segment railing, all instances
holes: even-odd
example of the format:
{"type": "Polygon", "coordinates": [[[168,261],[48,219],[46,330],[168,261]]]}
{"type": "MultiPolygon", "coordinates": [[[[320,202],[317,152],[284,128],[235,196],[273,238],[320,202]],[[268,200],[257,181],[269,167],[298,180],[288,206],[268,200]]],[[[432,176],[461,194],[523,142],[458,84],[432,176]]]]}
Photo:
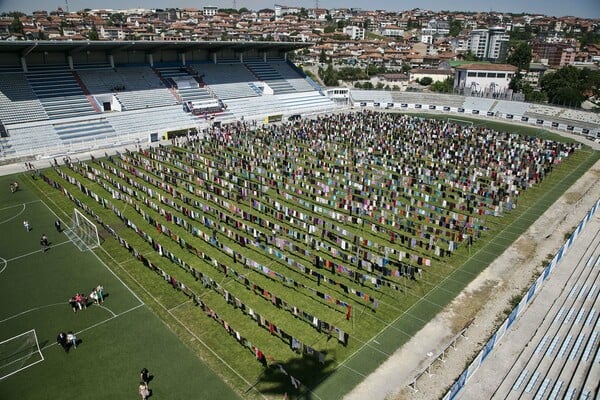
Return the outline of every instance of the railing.
{"type": "Polygon", "coordinates": [[[569,238],[558,251],[539,277],[532,285],[522,299],[512,311],[502,324],[483,347],[481,351],[468,367],[463,372],[443,398],[445,400],[453,400],[460,392],[469,380],[498,344],[505,334],[511,327],[520,314],[524,311],[540,290],[552,271],[559,263],[573,244],[575,240],[580,234],[583,228],[592,218],[600,207],[600,200],[598,200],[587,213],[586,215],[569,238]]]}

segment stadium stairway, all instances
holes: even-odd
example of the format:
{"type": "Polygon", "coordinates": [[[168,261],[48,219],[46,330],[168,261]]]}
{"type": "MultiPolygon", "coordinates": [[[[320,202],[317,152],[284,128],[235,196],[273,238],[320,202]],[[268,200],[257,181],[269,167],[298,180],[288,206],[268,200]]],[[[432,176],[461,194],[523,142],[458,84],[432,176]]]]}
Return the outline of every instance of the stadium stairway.
{"type": "Polygon", "coordinates": [[[178,92],[167,78],[162,72],[162,71],[157,68],[152,68],[152,70],[157,76],[165,86],[177,100],[180,104],[183,100],[183,99],[178,92]]]}
{"type": "Polygon", "coordinates": [[[197,74],[193,68],[185,68],[181,66],[165,66],[163,67],[155,67],[154,70],[157,71],[160,78],[167,87],[172,86],[171,82],[176,83],[181,80],[193,81],[189,87],[181,87],[173,88],[181,102],[196,101],[213,100],[213,96],[208,91],[205,87],[201,87],[200,83],[202,80],[197,74]]]}
{"type": "Polygon", "coordinates": [[[102,112],[102,111],[96,102],[91,95],[90,91],[89,91],[84,83],[76,71],[73,71],[73,75],[76,81],[82,89],[84,94],[96,112],[98,113],[102,112]]]}
{"type": "Polygon", "coordinates": [[[248,69],[260,80],[266,82],[273,90],[275,95],[276,94],[296,93],[296,89],[270,64],[259,61],[248,61],[244,63],[248,69]]]}

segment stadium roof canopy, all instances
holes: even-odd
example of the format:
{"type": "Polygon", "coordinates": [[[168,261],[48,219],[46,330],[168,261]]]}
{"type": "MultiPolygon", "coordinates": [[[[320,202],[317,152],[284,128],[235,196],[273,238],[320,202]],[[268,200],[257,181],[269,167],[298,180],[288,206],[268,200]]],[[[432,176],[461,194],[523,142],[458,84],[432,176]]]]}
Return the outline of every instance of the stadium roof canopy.
{"type": "Polygon", "coordinates": [[[266,51],[275,50],[285,52],[311,46],[314,43],[279,42],[221,41],[0,41],[0,53],[20,53],[21,57],[33,52],[57,52],[74,53],[85,51],[105,52],[110,53],[118,51],[129,51],[152,52],[158,50],[174,50],[180,52],[185,52],[197,50],[206,50],[216,52],[222,50],[231,50],[239,52],[246,50],[266,51]]]}

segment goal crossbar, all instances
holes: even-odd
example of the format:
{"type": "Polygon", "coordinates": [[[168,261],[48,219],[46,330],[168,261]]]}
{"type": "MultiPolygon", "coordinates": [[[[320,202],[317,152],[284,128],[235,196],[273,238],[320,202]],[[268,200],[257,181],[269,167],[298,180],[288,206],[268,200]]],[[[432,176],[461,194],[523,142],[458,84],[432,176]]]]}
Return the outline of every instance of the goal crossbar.
{"type": "Polygon", "coordinates": [[[100,246],[100,240],[96,224],[77,209],[74,207],[73,222],[71,230],[75,237],[71,239],[79,249],[83,251],[95,248],[100,246]]]}
{"type": "Polygon", "coordinates": [[[45,360],[40,348],[35,329],[30,330],[0,342],[0,381],[5,379],[15,374],[40,362],[45,360]]]}

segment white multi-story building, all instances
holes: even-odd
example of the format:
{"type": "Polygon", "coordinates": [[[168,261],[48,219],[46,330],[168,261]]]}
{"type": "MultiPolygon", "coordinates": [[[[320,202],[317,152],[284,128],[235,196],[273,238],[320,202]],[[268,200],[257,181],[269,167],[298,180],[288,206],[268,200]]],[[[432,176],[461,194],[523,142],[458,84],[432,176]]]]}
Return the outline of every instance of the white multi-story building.
{"type": "Polygon", "coordinates": [[[427,27],[422,28],[421,32],[426,35],[437,35],[444,36],[448,35],[450,31],[448,21],[438,21],[433,19],[428,22],[427,27]]]}
{"type": "Polygon", "coordinates": [[[365,36],[365,29],[357,26],[348,26],[344,27],[344,33],[350,37],[350,39],[355,40],[364,40],[365,36]]]}
{"type": "Polygon", "coordinates": [[[382,26],[379,30],[380,34],[387,37],[401,37],[403,36],[405,31],[404,28],[400,27],[396,25],[385,25],[387,26],[382,26]]]}
{"type": "Polygon", "coordinates": [[[433,42],[433,35],[429,34],[421,34],[420,38],[420,42],[423,43],[430,44],[430,46],[433,42]]]}
{"type": "Polygon", "coordinates": [[[485,58],[487,50],[488,33],[488,29],[475,29],[470,32],[467,44],[467,47],[471,52],[474,56],[482,59],[485,58]]]}
{"type": "Polygon", "coordinates": [[[212,6],[204,6],[203,9],[203,15],[206,16],[214,16],[216,15],[218,11],[218,7],[212,6]]]}
{"type": "Polygon", "coordinates": [[[508,48],[509,35],[506,32],[505,28],[499,27],[492,27],[487,31],[489,32],[488,39],[487,52],[485,58],[489,60],[503,60],[506,56],[508,48]]]}
{"type": "Polygon", "coordinates": [[[274,10],[276,19],[278,19],[287,14],[296,14],[300,13],[301,9],[297,7],[292,7],[283,5],[275,4],[274,6],[274,10]]]}
{"type": "Polygon", "coordinates": [[[477,57],[482,59],[494,61],[502,60],[506,56],[509,37],[504,27],[492,27],[488,29],[475,29],[470,32],[467,45],[468,49],[477,57]]]}

